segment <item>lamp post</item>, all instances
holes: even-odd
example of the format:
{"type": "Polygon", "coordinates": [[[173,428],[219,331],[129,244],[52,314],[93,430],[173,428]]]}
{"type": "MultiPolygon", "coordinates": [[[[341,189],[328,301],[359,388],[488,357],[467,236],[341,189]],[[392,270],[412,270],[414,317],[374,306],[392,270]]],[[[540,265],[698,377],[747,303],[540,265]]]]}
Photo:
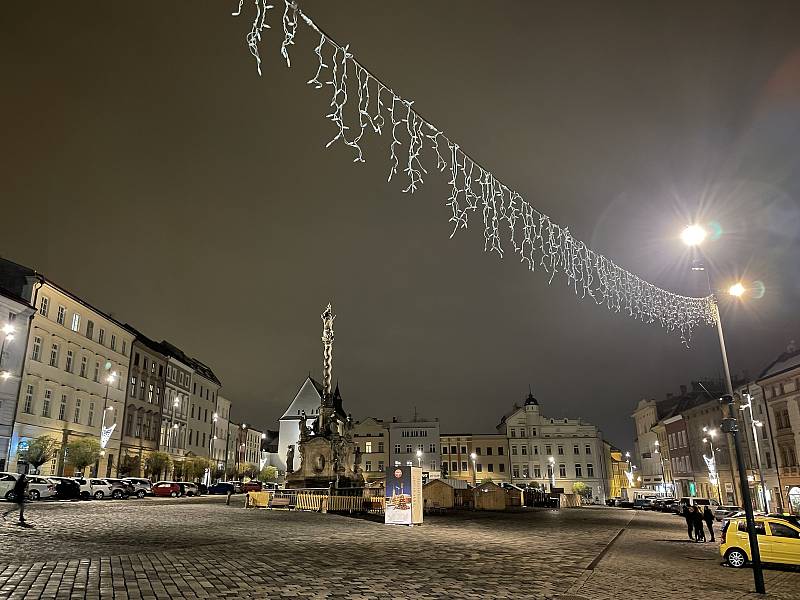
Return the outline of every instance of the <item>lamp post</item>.
{"type": "Polygon", "coordinates": [[[714,447],[714,439],[717,433],[715,429],[704,426],[702,431],[708,435],[702,439],[703,443],[708,443],[710,448],[712,461],[713,461],[714,469],[712,474],[715,480],[718,494],[718,500],[722,505],[721,496],[720,477],[716,461],[716,450],[714,447]]]}
{"type": "MultiPolygon", "coordinates": [[[[755,589],[757,593],[765,593],[764,581],[752,506],[738,434],[738,425],[734,416],[733,401],[733,389],[719,308],[715,300],[712,304],[713,315],[716,324],[723,366],[727,394],[720,399],[721,404],[727,404],[729,408],[729,416],[722,421],[722,431],[731,434],[734,441],[737,465],[739,473],[742,498],[746,516],[746,520],[751,551],[755,589]]],[[[694,223],[685,228],[681,234],[681,238],[685,244],[691,247],[698,247],[705,239],[706,233],[703,227],[694,223]]],[[[728,293],[734,297],[742,297],[746,289],[742,284],[737,282],[728,288],[728,293]]],[[[700,261],[696,261],[693,270],[702,270],[706,272],[709,294],[713,295],[709,272],[700,261]]]]}
{"type": "Polygon", "coordinates": [[[667,487],[664,466],[663,456],[660,451],[660,442],[656,439],[654,443],[655,448],[654,452],[659,454],[660,465],[661,469],[662,479],[662,486],[664,493],[665,498],[667,494],[667,487]]]}
{"type": "Polygon", "coordinates": [[[756,461],[759,477],[761,492],[762,507],[765,512],[769,513],[768,501],[766,497],[766,488],[764,479],[757,433],[757,427],[764,427],[762,422],[754,419],[752,408],[752,397],[748,392],[744,394],[747,399],[747,403],[741,407],[741,411],[747,409],[749,413],[755,449],[756,461]]]}
{"type": "Polygon", "coordinates": [[[473,487],[476,487],[476,464],[477,456],[475,452],[470,453],[470,458],[472,462],[473,470],[473,487]]]}
{"type": "Polygon", "coordinates": [[[423,455],[423,451],[418,449],[416,452],[416,456],[418,461],[418,467],[422,468],[421,467],[421,462],[423,455]]]}
{"type": "Polygon", "coordinates": [[[551,493],[555,487],[556,482],[555,467],[555,460],[553,456],[549,456],[548,458],[549,480],[550,478],[551,493]]]}
{"type": "MultiPolygon", "coordinates": [[[[178,430],[178,425],[175,421],[176,417],[176,411],[180,403],[180,393],[176,393],[172,408],[172,416],[171,420],[174,438],[171,441],[170,447],[174,450],[178,449],[177,448],[177,440],[178,432],[174,430],[178,430]]],[[[172,438],[172,434],[170,437],[172,438]]]]}
{"type": "Polygon", "coordinates": [[[105,455],[104,451],[112,433],[116,423],[107,430],[105,426],[106,414],[108,411],[113,409],[113,407],[108,405],[108,398],[110,385],[113,383],[118,375],[116,371],[111,371],[105,379],[106,385],[106,389],[104,399],[104,405],[102,413],[100,439],[101,455],[105,455]]]}

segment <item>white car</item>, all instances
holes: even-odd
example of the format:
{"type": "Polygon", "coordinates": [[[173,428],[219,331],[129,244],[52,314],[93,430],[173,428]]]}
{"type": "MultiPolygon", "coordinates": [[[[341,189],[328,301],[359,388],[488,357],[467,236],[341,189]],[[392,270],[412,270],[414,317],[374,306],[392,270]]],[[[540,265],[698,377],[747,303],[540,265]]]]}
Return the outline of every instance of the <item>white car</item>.
{"type": "Polygon", "coordinates": [[[81,497],[86,499],[93,498],[100,500],[106,497],[112,497],[113,487],[110,483],[103,479],[97,478],[92,478],[83,477],[74,479],[80,484],[80,489],[81,497]]]}
{"type": "Polygon", "coordinates": [[[10,500],[13,495],[13,488],[19,476],[19,473],[4,472],[0,472],[0,497],[10,500]]]}
{"type": "Polygon", "coordinates": [[[48,478],[36,475],[27,475],[28,485],[28,490],[27,495],[30,500],[38,500],[42,498],[48,498],[55,495],[55,483],[48,478]]]}

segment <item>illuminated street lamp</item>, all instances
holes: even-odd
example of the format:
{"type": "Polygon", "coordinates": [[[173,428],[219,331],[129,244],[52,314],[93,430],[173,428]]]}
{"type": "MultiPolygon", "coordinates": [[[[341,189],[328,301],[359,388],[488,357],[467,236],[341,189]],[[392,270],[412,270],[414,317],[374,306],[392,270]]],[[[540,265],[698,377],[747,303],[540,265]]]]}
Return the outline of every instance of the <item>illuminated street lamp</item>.
{"type": "MultiPolygon", "coordinates": [[[[726,390],[727,394],[720,399],[720,403],[728,405],[728,416],[722,420],[722,431],[731,434],[733,438],[737,465],[739,473],[742,502],[745,512],[749,543],[751,549],[755,592],[765,594],[765,588],[754,518],[749,486],[746,480],[745,464],[743,459],[740,441],[738,435],[738,425],[734,414],[733,399],[734,395],[724,338],[719,308],[716,301],[712,301],[711,306],[716,324],[724,372],[726,390]]],[[[690,225],[683,230],[681,238],[686,245],[693,247],[699,246],[706,237],[705,229],[696,225],[690,225]]],[[[710,275],[701,261],[695,261],[693,270],[705,270],[709,294],[713,296],[710,275]]],[[[734,297],[742,297],[745,290],[743,285],[738,283],[731,286],[728,291],[734,297]]]]}
{"type": "MultiPolygon", "coordinates": [[[[6,343],[13,341],[14,337],[14,332],[15,330],[13,326],[9,324],[7,324],[2,327],[3,338],[0,344],[0,367],[2,367],[2,360],[4,355],[5,347],[6,343]]],[[[5,381],[10,377],[10,372],[6,371],[3,371],[2,376],[5,381]]]]}
{"type": "Polygon", "coordinates": [[[747,400],[747,404],[741,406],[740,410],[748,410],[751,422],[752,433],[755,447],[756,461],[761,489],[761,497],[763,510],[768,513],[769,511],[766,488],[763,473],[758,439],[757,428],[763,426],[762,422],[753,418],[752,401],[752,397],[748,392],[743,395],[747,400]]]}
{"type": "Polygon", "coordinates": [[[474,451],[470,454],[470,458],[472,462],[473,468],[473,487],[477,486],[476,485],[476,463],[477,455],[474,451]]]}
{"type": "Polygon", "coordinates": [[[550,478],[551,492],[555,487],[556,482],[555,467],[555,460],[553,456],[549,456],[548,458],[549,480],[550,478]]]}
{"type": "Polygon", "coordinates": [[[418,467],[422,468],[421,467],[421,462],[423,455],[423,451],[418,449],[416,452],[416,456],[418,461],[418,467]]]}
{"type": "Polygon", "coordinates": [[[106,390],[104,400],[104,405],[101,422],[100,443],[101,449],[105,449],[116,425],[114,422],[110,427],[106,428],[105,423],[106,417],[106,413],[114,407],[108,405],[109,386],[114,383],[118,375],[116,371],[111,371],[105,379],[106,385],[106,390]]]}
{"type": "Polygon", "coordinates": [[[654,441],[655,448],[654,452],[659,454],[660,463],[662,478],[662,486],[664,491],[664,495],[667,496],[667,485],[666,481],[663,456],[660,451],[660,442],[657,440],[654,441]]]}

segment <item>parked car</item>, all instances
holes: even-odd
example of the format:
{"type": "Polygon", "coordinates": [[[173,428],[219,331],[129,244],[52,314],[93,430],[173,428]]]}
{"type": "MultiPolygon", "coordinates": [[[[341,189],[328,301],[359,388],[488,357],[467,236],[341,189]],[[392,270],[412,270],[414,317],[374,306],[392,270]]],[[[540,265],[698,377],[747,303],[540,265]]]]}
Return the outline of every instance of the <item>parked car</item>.
{"type": "Polygon", "coordinates": [[[800,517],[793,515],[786,514],[780,513],[771,513],[765,516],[773,518],[785,520],[796,526],[800,529],[800,517]]]}
{"type": "Polygon", "coordinates": [[[54,482],[56,495],[58,499],[70,500],[75,499],[79,499],[81,496],[80,484],[75,480],[71,478],[54,476],[49,478],[54,482]]]}
{"type": "Polygon", "coordinates": [[[653,504],[654,500],[651,498],[636,498],[633,503],[633,508],[639,510],[653,510],[653,504]]]}
{"type": "Polygon", "coordinates": [[[88,478],[83,477],[74,479],[80,484],[80,494],[82,498],[87,499],[92,498],[100,500],[106,497],[111,497],[113,490],[112,485],[104,479],[94,478],[88,478]]]}
{"type": "MultiPolygon", "coordinates": [[[[761,559],[763,562],[787,565],[800,565],[800,528],[783,519],[764,517],[760,517],[755,520],[756,531],[761,559]]],[[[750,546],[745,518],[734,518],[725,520],[722,529],[720,549],[720,553],[730,567],[743,568],[751,559],[750,546]]]]}
{"type": "Polygon", "coordinates": [[[243,493],[243,486],[242,482],[234,481],[235,482],[230,482],[233,484],[234,488],[234,493],[238,494],[239,493],[243,493]]]}
{"type": "Polygon", "coordinates": [[[162,481],[152,485],[153,492],[156,497],[176,497],[180,496],[182,492],[181,487],[178,483],[169,481],[162,481]]]}
{"type": "Polygon", "coordinates": [[[234,493],[234,485],[229,482],[218,482],[208,487],[208,494],[221,494],[226,495],[229,493],[234,493]]]}
{"type": "Polygon", "coordinates": [[[35,501],[43,498],[47,498],[55,496],[55,483],[48,478],[36,475],[27,475],[28,485],[27,497],[31,500],[35,501]]]}
{"type": "Polygon", "coordinates": [[[126,499],[134,494],[135,490],[132,484],[128,481],[124,479],[114,478],[106,478],[105,480],[109,482],[112,486],[112,498],[117,499],[126,499]]]}
{"type": "Polygon", "coordinates": [[[721,505],[714,510],[714,516],[715,520],[720,521],[726,518],[728,518],[744,510],[741,507],[733,505],[721,505]]]}
{"type": "Polygon", "coordinates": [[[133,488],[132,494],[138,498],[142,498],[147,495],[153,495],[153,485],[151,481],[147,479],[137,478],[125,478],[124,481],[128,482],[133,488]]]}
{"type": "Polygon", "coordinates": [[[19,476],[19,473],[4,472],[0,472],[0,495],[7,500],[12,500],[14,496],[13,492],[13,488],[19,476]]]}
{"type": "Polygon", "coordinates": [[[661,499],[658,503],[654,508],[662,512],[672,512],[674,506],[677,501],[673,498],[664,498],[666,499],[661,499]]]}
{"type": "Polygon", "coordinates": [[[181,495],[189,497],[199,495],[199,489],[197,484],[190,482],[177,482],[181,489],[181,495]]]}
{"type": "Polygon", "coordinates": [[[260,492],[263,488],[263,484],[259,481],[255,480],[251,480],[250,482],[244,483],[242,487],[244,492],[260,492]]]}

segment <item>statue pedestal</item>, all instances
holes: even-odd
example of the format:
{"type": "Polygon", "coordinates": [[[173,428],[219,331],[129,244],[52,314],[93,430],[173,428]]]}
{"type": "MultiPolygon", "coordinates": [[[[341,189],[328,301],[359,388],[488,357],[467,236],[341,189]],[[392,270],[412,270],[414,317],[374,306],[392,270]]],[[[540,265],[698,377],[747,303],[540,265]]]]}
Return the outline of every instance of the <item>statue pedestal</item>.
{"type": "Polygon", "coordinates": [[[299,442],[300,464],[298,469],[286,475],[286,488],[292,489],[309,488],[328,488],[331,484],[340,488],[349,487],[359,487],[365,485],[363,476],[354,463],[355,455],[355,447],[353,442],[337,434],[313,436],[299,442]]]}

